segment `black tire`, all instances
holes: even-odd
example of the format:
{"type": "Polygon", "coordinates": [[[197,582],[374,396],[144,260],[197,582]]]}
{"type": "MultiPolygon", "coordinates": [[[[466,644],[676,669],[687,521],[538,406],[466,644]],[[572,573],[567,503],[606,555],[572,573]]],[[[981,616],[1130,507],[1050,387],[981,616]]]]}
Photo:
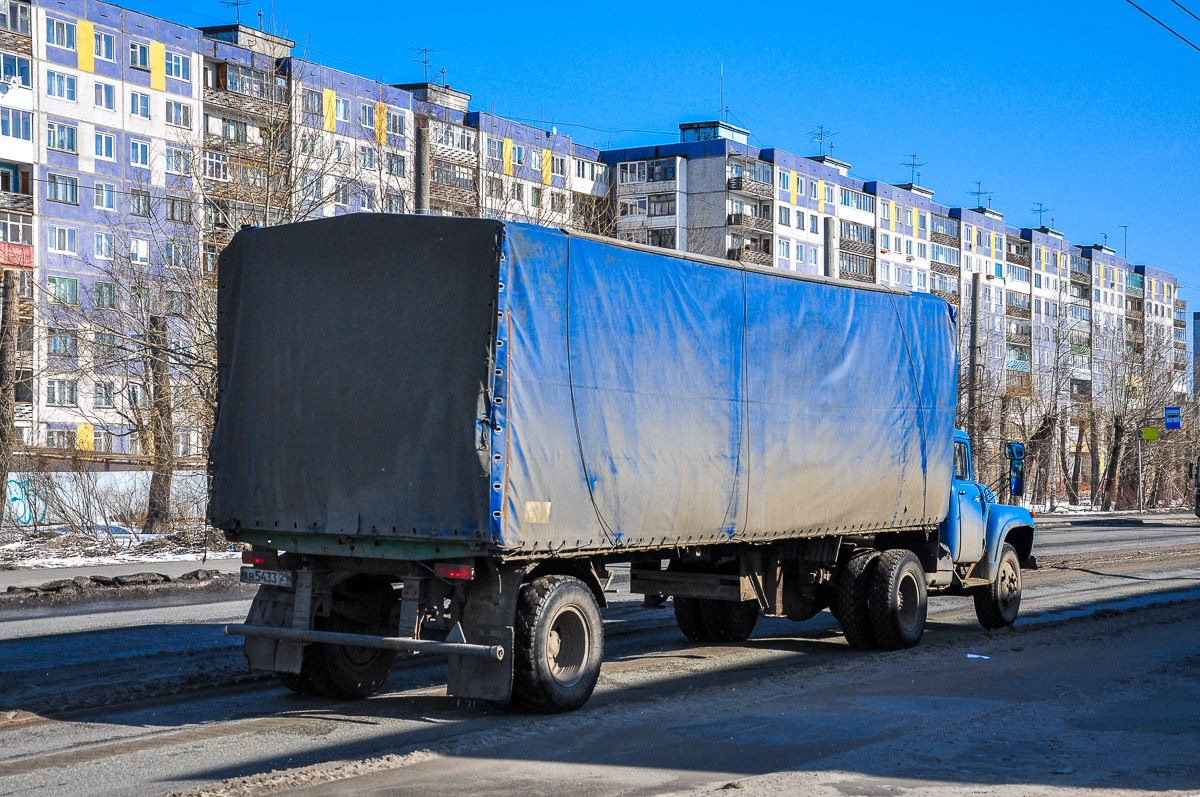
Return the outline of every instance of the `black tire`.
{"type": "Polygon", "coordinates": [[[871,580],[879,554],[877,550],[864,550],[856,553],[841,566],[838,574],[837,589],[833,606],[833,614],[837,618],[849,646],[856,649],[870,649],[876,645],[868,608],[868,597],[871,580]]]}
{"type": "Polygon", "coordinates": [[[276,672],[275,674],[278,681],[285,687],[291,691],[302,696],[314,696],[320,694],[316,687],[311,681],[302,664],[301,672],[297,674],[284,672],[276,672]]]}
{"type": "Polygon", "coordinates": [[[722,643],[740,642],[746,640],[754,630],[759,616],[759,606],[756,600],[735,602],[722,600],[700,599],[700,617],[708,639],[713,642],[722,643]]]}
{"type": "Polygon", "coordinates": [[[992,583],[975,591],[973,595],[976,614],[980,625],[986,629],[997,629],[1013,625],[1018,615],[1021,601],[1022,581],[1020,562],[1015,550],[1010,544],[1005,543],[1001,550],[996,576],[992,583]]]}
{"type": "Polygon", "coordinates": [[[593,593],[582,581],[572,576],[551,575],[538,578],[522,586],[518,599],[515,633],[512,703],[519,709],[541,713],[556,713],[577,709],[586,703],[595,688],[603,657],[603,630],[599,609],[593,593]]]}
{"type": "MultiPolygon", "coordinates": [[[[310,644],[305,651],[302,673],[317,693],[327,697],[345,699],[360,699],[375,693],[384,684],[391,672],[397,655],[397,651],[344,645],[310,644]]],[[[319,618],[316,624],[317,630],[345,633],[378,635],[382,630],[352,620],[340,615],[331,615],[326,618],[319,618]]]]}
{"type": "Polygon", "coordinates": [[[877,645],[884,650],[897,650],[914,647],[922,638],[927,616],[927,590],[924,571],[919,559],[913,552],[902,549],[893,549],[884,552],[878,559],[870,581],[868,604],[872,629],[877,645]]]}
{"type": "Polygon", "coordinates": [[[687,639],[692,642],[706,642],[711,641],[706,630],[701,617],[700,600],[695,598],[679,597],[674,597],[673,600],[675,620],[680,630],[687,639]]]}

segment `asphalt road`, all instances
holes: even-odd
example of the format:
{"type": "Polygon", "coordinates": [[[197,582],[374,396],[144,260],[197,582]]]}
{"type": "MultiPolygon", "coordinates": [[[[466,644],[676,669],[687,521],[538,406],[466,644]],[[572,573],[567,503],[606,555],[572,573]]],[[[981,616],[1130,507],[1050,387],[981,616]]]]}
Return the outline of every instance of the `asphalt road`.
{"type": "Polygon", "coordinates": [[[627,599],[606,610],[607,660],[596,696],[581,712],[548,719],[512,715],[444,698],[444,663],[415,659],[398,668],[380,696],[358,703],[296,698],[268,679],[246,674],[237,641],[222,636],[215,624],[242,618],[247,601],[43,617],[0,615],[0,794],[148,794],[204,788],[206,794],[255,794],[279,790],[315,794],[527,794],[659,793],[715,789],[735,781],[756,793],[998,790],[1026,794],[1060,787],[1200,790],[1200,767],[1186,751],[1200,749],[1200,529],[1156,523],[1046,527],[1037,540],[1042,569],[1026,573],[1026,597],[1018,629],[990,635],[977,627],[968,599],[934,598],[928,635],[919,648],[899,653],[849,652],[827,612],[804,624],[765,619],[747,644],[722,647],[687,646],[666,610],[648,610],[627,599]]]}

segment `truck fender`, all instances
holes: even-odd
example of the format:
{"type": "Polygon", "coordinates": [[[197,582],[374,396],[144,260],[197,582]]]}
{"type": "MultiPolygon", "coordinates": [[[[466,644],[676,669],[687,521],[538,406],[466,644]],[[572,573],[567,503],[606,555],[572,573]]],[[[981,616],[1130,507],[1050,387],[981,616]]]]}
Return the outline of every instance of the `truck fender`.
{"type": "Polygon", "coordinates": [[[1031,555],[1035,531],[1032,518],[1028,511],[1021,508],[1002,505],[993,505],[989,513],[987,527],[987,542],[983,572],[976,571],[978,576],[993,580],[999,564],[1001,550],[1005,542],[1013,545],[1019,559],[1023,564],[1031,555]]]}

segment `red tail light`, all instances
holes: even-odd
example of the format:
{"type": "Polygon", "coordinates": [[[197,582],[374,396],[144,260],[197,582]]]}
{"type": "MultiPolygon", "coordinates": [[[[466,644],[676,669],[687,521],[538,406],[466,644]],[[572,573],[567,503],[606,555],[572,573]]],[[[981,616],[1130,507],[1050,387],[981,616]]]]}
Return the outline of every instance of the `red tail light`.
{"type": "Polygon", "coordinates": [[[278,552],[274,551],[256,550],[242,552],[242,563],[256,567],[268,568],[268,569],[277,567],[278,563],[278,552]]]}
{"type": "Polygon", "coordinates": [[[471,580],[474,576],[474,567],[470,565],[445,563],[439,563],[435,565],[434,573],[438,578],[460,580],[471,580]]]}

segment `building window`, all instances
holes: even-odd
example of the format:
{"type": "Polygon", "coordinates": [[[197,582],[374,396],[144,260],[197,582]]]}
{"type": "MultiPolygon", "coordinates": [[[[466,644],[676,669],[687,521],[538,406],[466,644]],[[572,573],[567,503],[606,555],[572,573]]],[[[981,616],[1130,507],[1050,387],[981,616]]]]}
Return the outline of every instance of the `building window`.
{"type": "Polygon", "coordinates": [[[565,212],[566,208],[566,198],[564,194],[556,192],[551,194],[551,210],[554,212],[565,212]]]}
{"type": "Polygon", "coordinates": [[[796,262],[803,264],[805,260],[805,246],[801,243],[797,242],[796,247],[796,262]]]}
{"type": "Polygon", "coordinates": [[[323,101],[322,92],[310,89],[305,89],[302,98],[302,110],[307,113],[318,114],[323,114],[323,101]]]}
{"type": "Polygon", "coordinates": [[[192,107],[188,104],[176,101],[166,100],[166,124],[178,127],[191,129],[192,125],[192,107]]]}
{"type": "Polygon", "coordinates": [[[336,185],[334,191],[334,204],[347,207],[350,203],[350,185],[349,181],[342,180],[336,185]]]}
{"type": "Polygon", "coordinates": [[[179,270],[185,270],[191,265],[192,259],[192,247],[186,244],[170,243],[163,244],[164,261],[167,266],[179,270]]]}
{"type": "Polygon", "coordinates": [[[486,183],[487,195],[489,199],[503,199],[503,185],[500,179],[492,177],[488,177],[486,183]]]}
{"type": "Polygon", "coordinates": [[[648,197],[642,196],[640,197],[632,197],[620,200],[618,207],[619,217],[647,215],[648,211],[648,197]]]}
{"type": "Polygon", "coordinates": [[[103,133],[95,133],[95,156],[103,159],[110,160],[114,160],[114,138],[112,135],[103,133]]]}
{"type": "MultiPolygon", "coordinates": [[[[790,208],[781,205],[778,210],[778,224],[785,226],[790,226],[790,208]]],[[[786,176],[786,173],[781,172],[781,179],[786,176]]]]}
{"type": "Polygon", "coordinates": [[[115,200],[116,186],[113,184],[99,182],[94,183],[94,207],[99,209],[110,210],[115,210],[115,200]]]}
{"type": "Polygon", "coordinates": [[[130,42],[130,58],[129,63],[131,67],[143,70],[149,70],[149,47],[145,44],[134,42],[130,42]]]}
{"type": "Polygon", "coordinates": [[[781,170],[779,173],[779,188],[783,190],[790,190],[790,172],[781,170]]]}
{"type": "Polygon", "coordinates": [[[53,356],[77,356],[78,350],[78,340],[76,331],[72,329],[48,328],[48,353],[53,356]]]}
{"type": "Polygon", "coordinates": [[[141,263],[149,263],[150,245],[148,239],[134,238],[130,238],[130,258],[132,262],[141,263]]]}
{"type": "Polygon", "coordinates": [[[48,225],[48,251],[63,254],[77,254],[77,229],[53,225],[48,225]]]}
{"type": "Polygon", "coordinates": [[[370,147],[362,147],[360,150],[360,163],[362,168],[369,169],[374,169],[375,165],[375,150],[370,147]]]}
{"type": "Polygon", "coordinates": [[[350,119],[350,110],[351,104],[349,99],[335,98],[335,119],[338,121],[348,122],[350,119]]]}
{"type": "Polygon", "coordinates": [[[395,153],[387,153],[386,170],[389,175],[401,177],[405,176],[405,160],[403,156],[395,153]]]}
{"type": "Polygon", "coordinates": [[[165,150],[165,168],[167,173],[176,174],[187,174],[189,166],[187,156],[187,151],[169,146],[165,150]]]}
{"type": "Polygon", "coordinates": [[[825,185],[825,203],[834,203],[834,189],[832,185],[825,185]]]}
{"type": "Polygon", "coordinates": [[[47,174],[47,198],[52,201],[74,204],[78,204],[78,182],[77,178],[61,175],[47,174]]]}
{"type": "Polygon", "coordinates": [[[96,259],[112,260],[114,256],[114,238],[112,233],[95,233],[94,250],[96,259]]]}
{"type": "Polygon", "coordinates": [[[790,241],[786,239],[779,239],[777,243],[779,257],[785,259],[790,259],[791,255],[790,250],[790,241]]]}
{"type": "Polygon", "coordinates": [[[360,106],[360,123],[362,127],[375,128],[375,106],[372,104],[365,103],[360,106]]]}
{"type": "Polygon", "coordinates": [[[47,95],[72,102],[76,101],[77,82],[75,77],[52,71],[47,71],[47,95]]]}
{"type": "Polygon", "coordinates": [[[927,258],[927,244],[918,241],[917,248],[917,256],[921,258],[927,258]]]}
{"type": "Polygon", "coordinates": [[[95,102],[96,107],[112,111],[115,110],[115,86],[110,84],[97,81],[94,86],[95,102]]]}
{"type": "Polygon", "coordinates": [[[638,161],[620,164],[618,171],[619,180],[620,184],[639,183],[647,182],[647,165],[645,161],[638,161]]]}
{"type": "Polygon", "coordinates": [[[524,145],[512,145],[512,162],[516,165],[524,165],[524,145]]]}
{"type": "Polygon", "coordinates": [[[516,183],[511,186],[510,194],[510,198],[516,202],[523,203],[524,199],[524,184],[516,183]]]}
{"type": "Polygon", "coordinates": [[[166,76],[185,81],[190,81],[190,57],[184,55],[173,53],[167,53],[165,61],[165,70],[166,76]]]}
{"type": "Polygon", "coordinates": [[[676,214],[676,196],[674,193],[649,196],[648,215],[652,217],[667,216],[672,216],[676,214]]]}
{"type": "MultiPolygon", "coordinates": [[[[244,121],[235,120],[226,118],[222,120],[222,128],[224,139],[239,143],[246,143],[248,134],[248,124],[244,121]]],[[[338,160],[342,160],[339,156],[338,160]]]]}
{"type": "Polygon", "coordinates": [[[551,174],[566,177],[566,156],[552,155],[551,160],[551,174]]]}
{"type": "Polygon", "coordinates": [[[814,214],[810,214],[809,219],[809,229],[810,233],[817,233],[818,231],[819,221],[818,216],[814,214]]]}
{"type": "Polygon", "coordinates": [[[30,4],[23,2],[15,2],[11,0],[6,3],[0,3],[0,29],[11,31],[28,37],[31,31],[30,24],[30,4]]]}
{"type": "Polygon", "coordinates": [[[130,107],[130,115],[150,119],[149,106],[150,95],[134,91],[131,92],[130,107]]]}
{"type": "Polygon", "coordinates": [[[94,35],[94,57],[110,62],[115,60],[115,37],[111,34],[96,32],[94,35]]]}
{"type": "MultiPolygon", "coordinates": [[[[0,211],[0,242],[28,245],[32,245],[32,216],[24,214],[0,211]]],[[[21,296],[32,296],[32,285],[24,286],[26,272],[21,270],[22,288],[21,296]],[[24,293],[26,288],[30,290],[28,294],[24,293]]]]}
{"type": "Polygon", "coordinates": [[[71,50],[76,50],[76,28],[75,24],[53,19],[47,19],[47,44],[71,50]]]}
{"type": "Polygon", "coordinates": [[[135,216],[146,217],[150,217],[150,194],[148,191],[139,189],[132,189],[129,194],[130,200],[130,213],[135,216]]]}
{"type": "Polygon", "coordinates": [[[32,139],[32,113],[25,111],[3,107],[0,111],[0,136],[8,137],[28,141],[32,139]]]}
{"type": "Polygon", "coordinates": [[[57,277],[49,276],[47,280],[47,293],[51,300],[57,303],[69,305],[78,305],[78,280],[74,278],[57,277]]]}
{"type": "Polygon", "coordinates": [[[167,197],[165,200],[168,220],[183,223],[190,223],[192,220],[192,209],[190,199],[182,197],[167,197]]]}
{"type": "Polygon", "coordinates": [[[115,393],[113,381],[97,381],[94,385],[94,390],[93,403],[95,408],[112,408],[115,404],[115,393]]]}
{"type": "MultiPolygon", "coordinates": [[[[385,123],[386,133],[398,136],[403,135],[403,114],[397,112],[387,111],[385,123]]],[[[474,136],[470,135],[470,147],[464,146],[459,148],[468,149],[474,152],[474,136]]]]}
{"type": "Polygon", "coordinates": [[[149,167],[149,145],[148,141],[130,140],[130,164],[136,166],[149,167]]]}
{"type": "MultiPolygon", "coordinates": [[[[66,379],[48,379],[47,384],[47,404],[54,406],[75,406],[77,397],[77,381],[66,379]]],[[[54,446],[58,448],[67,446],[54,446]]]]}
{"type": "Polygon", "coordinates": [[[874,213],[875,209],[875,198],[868,194],[852,189],[843,187],[841,190],[841,205],[865,212],[874,213]]]}
{"type": "Polygon", "coordinates": [[[543,192],[541,188],[536,186],[531,188],[530,195],[530,203],[531,207],[538,208],[542,207],[542,198],[543,192]]]}
{"type": "Polygon", "coordinates": [[[77,140],[78,131],[76,126],[52,122],[48,122],[47,127],[47,148],[74,154],[78,153],[77,140]]]}
{"type": "Polygon", "coordinates": [[[76,448],[76,435],[75,431],[67,429],[48,429],[46,433],[46,443],[48,447],[60,449],[72,449],[76,448]]]}
{"type": "Polygon", "coordinates": [[[890,248],[890,237],[888,233],[884,233],[880,232],[880,248],[882,253],[887,253],[890,248]]]}

